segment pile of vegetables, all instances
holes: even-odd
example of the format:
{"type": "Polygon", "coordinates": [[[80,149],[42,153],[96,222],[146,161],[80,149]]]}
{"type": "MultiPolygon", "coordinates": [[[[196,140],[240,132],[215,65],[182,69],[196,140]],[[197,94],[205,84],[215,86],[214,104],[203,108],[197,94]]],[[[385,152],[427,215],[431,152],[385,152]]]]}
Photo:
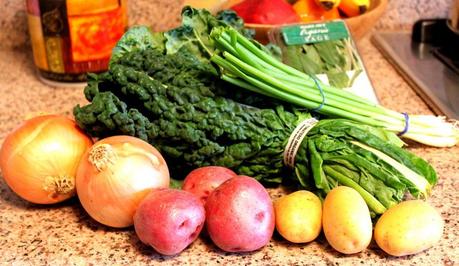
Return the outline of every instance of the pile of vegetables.
{"type": "MultiPolygon", "coordinates": [[[[49,204],[63,201],[76,193],[83,207],[92,218],[112,228],[133,226],[141,241],[151,246],[161,254],[170,255],[178,254],[195,240],[204,227],[217,247],[229,252],[245,252],[260,249],[270,241],[275,227],[289,241],[302,243],[314,240],[323,228],[325,237],[336,250],[349,255],[366,249],[372,237],[372,218],[380,218],[375,227],[375,241],[387,252],[396,256],[420,252],[438,242],[444,229],[440,214],[423,201],[401,202],[407,192],[418,198],[426,198],[437,181],[436,171],[427,162],[402,148],[403,143],[392,131],[400,131],[396,113],[329,86],[323,86],[327,101],[316,114],[309,112],[320,100],[309,76],[278,61],[278,50],[274,47],[264,47],[251,39],[252,32],[244,29],[242,20],[231,11],[224,11],[214,18],[209,12],[186,7],[183,12],[182,26],[164,33],[152,33],[147,27],[136,27],[126,33],[115,48],[109,70],[100,74],[90,74],[84,93],[90,104],[74,107],[75,121],[55,115],[37,117],[27,121],[7,137],[0,151],[0,168],[7,184],[21,197],[34,203],[49,204]],[[288,195],[273,204],[263,185],[276,185],[280,183],[313,192],[288,195]],[[315,212],[303,224],[288,218],[311,210],[315,212]],[[180,190],[170,188],[170,172],[175,178],[186,177],[180,190]],[[355,119],[324,118],[318,113],[355,119]],[[415,235],[415,243],[399,240],[415,235]],[[292,232],[292,223],[299,229],[292,232]]],[[[423,124],[414,118],[414,136],[423,124]]]]}
{"type": "MultiPolygon", "coordinates": [[[[204,60],[200,49],[209,50],[217,48],[205,46],[192,49],[188,45],[171,53],[166,47],[182,45],[181,40],[166,40],[164,45],[142,49],[131,46],[131,52],[125,44],[121,55],[113,61],[108,72],[98,75],[91,75],[84,94],[91,103],[83,107],[77,106],[74,110],[75,118],[80,127],[94,137],[103,137],[121,134],[135,136],[153,144],[165,156],[175,177],[194,168],[207,165],[219,165],[234,169],[239,174],[251,176],[265,183],[275,183],[288,182],[316,190],[323,196],[340,184],[351,186],[361,194],[374,214],[379,214],[402,200],[406,191],[418,197],[426,197],[437,180],[436,173],[427,162],[399,147],[402,143],[395,135],[380,128],[368,126],[342,119],[324,119],[318,122],[307,135],[298,150],[292,170],[284,166],[284,152],[288,139],[297,125],[311,115],[303,110],[279,102],[271,104],[265,99],[252,94],[251,98],[245,97],[248,93],[215,79],[213,66],[204,60]],[[199,51],[200,61],[189,51],[199,51]]],[[[217,20],[205,11],[184,9],[183,27],[201,25],[193,30],[201,35],[197,42],[209,43],[211,36],[205,37],[204,33],[209,31],[209,25],[220,25],[225,22],[217,20]],[[209,23],[203,27],[203,21],[209,23]]],[[[231,62],[223,60],[216,54],[210,59],[223,64],[231,62]]],[[[223,79],[232,81],[236,79],[223,74],[223,79]]],[[[223,36],[220,40],[223,47],[226,41],[223,36]]],[[[238,37],[234,40],[239,40],[240,32],[234,31],[238,37]]],[[[252,46],[259,47],[244,38],[252,46]]],[[[350,99],[354,96],[342,94],[350,99]]]]}
{"type": "Polygon", "coordinates": [[[268,109],[256,108],[215,94],[215,87],[204,84],[210,79],[200,80],[197,76],[206,74],[198,71],[200,63],[189,56],[178,53],[166,56],[152,49],[125,54],[117,64],[113,64],[109,72],[99,75],[92,75],[85,93],[91,104],[81,107],[77,106],[74,111],[75,118],[80,127],[94,137],[102,137],[121,134],[135,136],[155,145],[166,158],[174,173],[206,165],[217,165],[229,167],[241,174],[251,176],[266,183],[281,183],[284,176],[290,176],[297,183],[305,187],[315,187],[326,193],[339,183],[348,185],[360,190],[372,210],[379,214],[402,199],[408,189],[415,195],[426,196],[437,179],[435,172],[428,163],[394,144],[397,140],[396,136],[381,129],[369,127],[345,120],[336,119],[319,121],[308,134],[296,156],[293,175],[286,173],[283,160],[286,143],[294,128],[311,114],[296,110],[288,111],[281,105],[268,109]]]}

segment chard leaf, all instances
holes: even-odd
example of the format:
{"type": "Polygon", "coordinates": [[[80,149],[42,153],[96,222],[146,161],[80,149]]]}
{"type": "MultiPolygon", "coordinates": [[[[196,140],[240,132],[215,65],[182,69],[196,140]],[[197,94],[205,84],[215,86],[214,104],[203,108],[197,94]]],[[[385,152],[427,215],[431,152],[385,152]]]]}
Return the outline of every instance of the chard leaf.
{"type": "Polygon", "coordinates": [[[201,44],[205,46],[203,48],[209,51],[214,51],[214,46],[213,42],[210,38],[210,34],[213,28],[217,26],[222,26],[226,24],[221,21],[217,20],[210,12],[205,9],[196,9],[189,7],[185,7],[182,11],[182,27],[191,27],[193,30],[195,38],[198,39],[201,44]]]}
{"type": "Polygon", "coordinates": [[[348,161],[357,167],[366,171],[377,177],[385,183],[388,186],[392,187],[397,190],[404,190],[406,187],[404,183],[400,180],[399,180],[398,176],[393,174],[379,164],[376,163],[368,158],[364,158],[356,153],[350,153],[341,155],[335,154],[323,153],[321,158],[325,161],[339,159],[348,161]]]}
{"type": "Polygon", "coordinates": [[[163,51],[165,46],[164,45],[165,39],[162,33],[153,33],[149,27],[145,26],[134,26],[127,31],[121,38],[117,43],[112,52],[111,60],[110,61],[110,65],[119,60],[124,54],[128,52],[149,49],[157,49],[163,51]]]}
{"type": "Polygon", "coordinates": [[[317,149],[323,152],[332,152],[342,150],[347,148],[348,147],[345,142],[341,142],[341,141],[330,137],[326,135],[323,135],[316,139],[315,140],[315,144],[317,149]]]}
{"type": "Polygon", "coordinates": [[[329,175],[335,179],[341,184],[348,186],[356,190],[363,198],[371,210],[375,212],[377,214],[381,214],[385,212],[386,208],[371,194],[363,188],[357,183],[348,177],[337,171],[331,167],[327,165],[323,167],[326,174],[329,175]]]}
{"type": "Polygon", "coordinates": [[[430,193],[431,187],[429,183],[426,179],[402,164],[401,164],[394,159],[388,156],[382,152],[373,148],[358,142],[352,140],[352,143],[358,146],[371,152],[387,163],[393,167],[398,171],[399,171],[403,178],[402,180],[406,183],[409,190],[414,196],[418,196],[427,197],[430,193]]]}
{"type": "Polygon", "coordinates": [[[336,158],[330,158],[326,161],[331,165],[340,165],[344,167],[350,171],[357,172],[362,169],[355,166],[355,165],[348,161],[344,159],[336,158]]]}
{"type": "Polygon", "coordinates": [[[380,180],[365,171],[353,171],[341,165],[332,165],[334,164],[328,166],[338,172],[351,179],[358,184],[368,192],[374,196],[384,207],[389,208],[394,205],[398,203],[401,199],[396,196],[396,190],[392,188],[387,186],[380,180]]]}
{"type": "MultiPolygon", "coordinates": [[[[185,50],[203,62],[207,62],[210,55],[213,54],[216,48],[214,43],[210,36],[213,28],[220,26],[230,26],[242,33],[245,37],[251,38],[255,35],[253,30],[245,29],[243,20],[232,10],[226,10],[221,12],[215,18],[207,9],[197,9],[187,6],[182,9],[182,23],[180,27],[171,30],[165,33],[167,54],[174,54],[181,50],[185,50]]],[[[269,50],[261,46],[266,51],[275,56],[274,50],[269,50]]]]}
{"type": "Polygon", "coordinates": [[[435,171],[431,165],[423,159],[405,150],[400,147],[395,146],[389,143],[362,130],[359,130],[354,128],[354,129],[348,131],[349,135],[354,138],[360,142],[380,151],[420,175],[428,181],[432,185],[436,184],[437,180],[437,175],[435,171]]]}
{"type": "Polygon", "coordinates": [[[206,60],[205,50],[204,52],[199,42],[195,35],[194,29],[189,26],[184,26],[177,28],[164,33],[164,35],[167,41],[165,46],[166,48],[167,54],[172,54],[176,53],[180,51],[193,55],[197,58],[201,60],[206,60]]]}
{"type": "Polygon", "coordinates": [[[318,189],[322,189],[325,193],[328,193],[332,188],[327,181],[327,179],[322,167],[323,161],[319,153],[316,149],[314,141],[310,140],[308,140],[308,149],[310,153],[311,158],[310,156],[311,169],[314,178],[315,184],[318,189]]]}
{"type": "Polygon", "coordinates": [[[402,200],[403,194],[391,187],[387,186],[380,180],[369,173],[365,171],[361,171],[361,174],[359,180],[359,184],[378,199],[387,209],[395,205],[402,200]]]}
{"type": "MultiPolygon", "coordinates": [[[[319,130],[320,133],[336,137],[344,137],[349,140],[357,141],[381,152],[385,154],[397,162],[405,166],[416,173],[422,178],[427,180],[430,185],[434,185],[437,181],[437,176],[435,171],[431,165],[421,158],[405,150],[398,146],[392,145],[394,144],[373,134],[379,130],[374,128],[371,132],[366,128],[354,122],[340,119],[336,119],[330,120],[326,119],[320,121],[320,127],[315,127],[307,134],[317,134],[319,130]]],[[[395,187],[388,182],[389,180],[396,181],[388,178],[388,174],[383,174],[388,170],[376,169],[363,161],[359,161],[354,155],[347,158],[345,158],[354,164],[359,165],[369,171],[372,175],[380,177],[386,185],[389,185],[397,189],[399,186],[395,187]]],[[[416,196],[423,192],[404,179],[401,180],[408,188],[411,193],[416,196]]],[[[379,133],[379,135],[385,135],[395,142],[396,136],[379,133]]],[[[325,154],[322,154],[322,158],[325,160],[325,154]]],[[[328,156],[332,159],[332,154],[328,156]]]]}
{"type": "MultiPolygon", "coordinates": [[[[320,130],[322,133],[336,137],[343,137],[350,134],[349,133],[350,130],[354,129],[351,135],[355,134],[356,136],[362,134],[362,136],[372,135],[372,137],[376,137],[381,140],[385,142],[399,147],[403,146],[404,142],[394,133],[386,131],[382,128],[374,127],[342,119],[325,119],[320,121],[321,125],[320,130]]],[[[315,132],[315,129],[311,130],[315,132]]]]}

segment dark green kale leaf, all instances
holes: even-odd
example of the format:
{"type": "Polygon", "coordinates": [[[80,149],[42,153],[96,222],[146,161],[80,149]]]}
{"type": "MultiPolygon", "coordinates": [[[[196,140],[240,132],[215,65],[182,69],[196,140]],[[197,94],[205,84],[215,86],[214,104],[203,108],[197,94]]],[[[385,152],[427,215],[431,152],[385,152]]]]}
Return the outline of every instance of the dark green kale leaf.
{"type": "Polygon", "coordinates": [[[261,108],[272,108],[278,105],[284,105],[285,109],[290,110],[292,109],[291,105],[287,104],[266,96],[259,94],[255,94],[244,89],[233,85],[215,77],[216,75],[215,68],[211,65],[198,60],[185,49],[181,50],[174,54],[170,54],[164,55],[156,50],[150,49],[126,54],[118,63],[146,73],[153,78],[166,84],[171,84],[178,85],[191,78],[197,78],[212,90],[215,95],[222,96],[244,104],[261,108]]]}

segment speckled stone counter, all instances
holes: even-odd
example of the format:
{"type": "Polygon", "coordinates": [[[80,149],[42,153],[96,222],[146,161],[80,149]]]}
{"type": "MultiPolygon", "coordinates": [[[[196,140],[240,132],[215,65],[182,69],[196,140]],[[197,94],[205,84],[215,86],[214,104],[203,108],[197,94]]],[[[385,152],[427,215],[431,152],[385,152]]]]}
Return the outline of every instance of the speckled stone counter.
{"type": "MultiPolygon", "coordinates": [[[[139,241],[132,228],[124,229],[112,229],[99,224],[87,215],[76,198],[54,206],[41,206],[28,203],[15,195],[0,177],[0,265],[154,265],[159,263],[169,265],[213,265],[217,264],[240,265],[454,265],[459,264],[459,208],[458,204],[459,178],[459,146],[452,148],[432,148],[410,142],[408,149],[429,161],[438,170],[439,182],[432,192],[432,196],[429,200],[441,213],[445,221],[445,231],[440,243],[431,249],[416,255],[397,258],[388,256],[373,243],[366,251],[353,255],[343,255],[333,250],[322,235],[312,243],[300,245],[288,243],[276,234],[268,245],[259,251],[242,254],[232,254],[223,252],[214,246],[208,238],[202,236],[178,256],[168,257],[159,255],[150,248],[139,241]]],[[[40,82],[35,74],[30,51],[22,45],[18,46],[0,47],[0,145],[9,132],[26,117],[41,112],[64,114],[70,116],[73,105],[86,103],[81,88],[51,87],[40,82]]],[[[430,110],[387,61],[379,53],[367,37],[357,43],[380,102],[390,108],[415,114],[431,114],[430,110]]],[[[273,199],[284,192],[273,188],[270,192],[273,199]]],[[[6,4],[16,2],[6,0],[6,4]]]]}

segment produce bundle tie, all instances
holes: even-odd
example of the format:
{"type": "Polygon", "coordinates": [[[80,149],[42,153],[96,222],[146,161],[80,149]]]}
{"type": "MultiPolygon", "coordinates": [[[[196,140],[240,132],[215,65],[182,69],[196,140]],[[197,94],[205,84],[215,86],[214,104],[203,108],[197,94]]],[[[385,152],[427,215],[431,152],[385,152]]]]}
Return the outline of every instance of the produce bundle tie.
{"type": "Polygon", "coordinates": [[[316,108],[312,109],[312,111],[320,111],[323,107],[325,104],[325,95],[323,90],[318,81],[315,77],[311,75],[311,77],[315,83],[316,87],[318,88],[322,98],[322,101],[320,105],[316,108]]]}
{"type": "Polygon", "coordinates": [[[298,150],[304,138],[307,134],[316,124],[318,120],[314,118],[304,119],[301,123],[300,122],[291,134],[286,145],[284,153],[284,164],[292,168],[294,167],[295,158],[298,150]]]}
{"type": "Polygon", "coordinates": [[[405,119],[405,126],[403,130],[404,131],[402,131],[396,135],[401,136],[405,134],[406,134],[409,128],[409,115],[405,112],[401,113],[404,115],[405,119]]]}

